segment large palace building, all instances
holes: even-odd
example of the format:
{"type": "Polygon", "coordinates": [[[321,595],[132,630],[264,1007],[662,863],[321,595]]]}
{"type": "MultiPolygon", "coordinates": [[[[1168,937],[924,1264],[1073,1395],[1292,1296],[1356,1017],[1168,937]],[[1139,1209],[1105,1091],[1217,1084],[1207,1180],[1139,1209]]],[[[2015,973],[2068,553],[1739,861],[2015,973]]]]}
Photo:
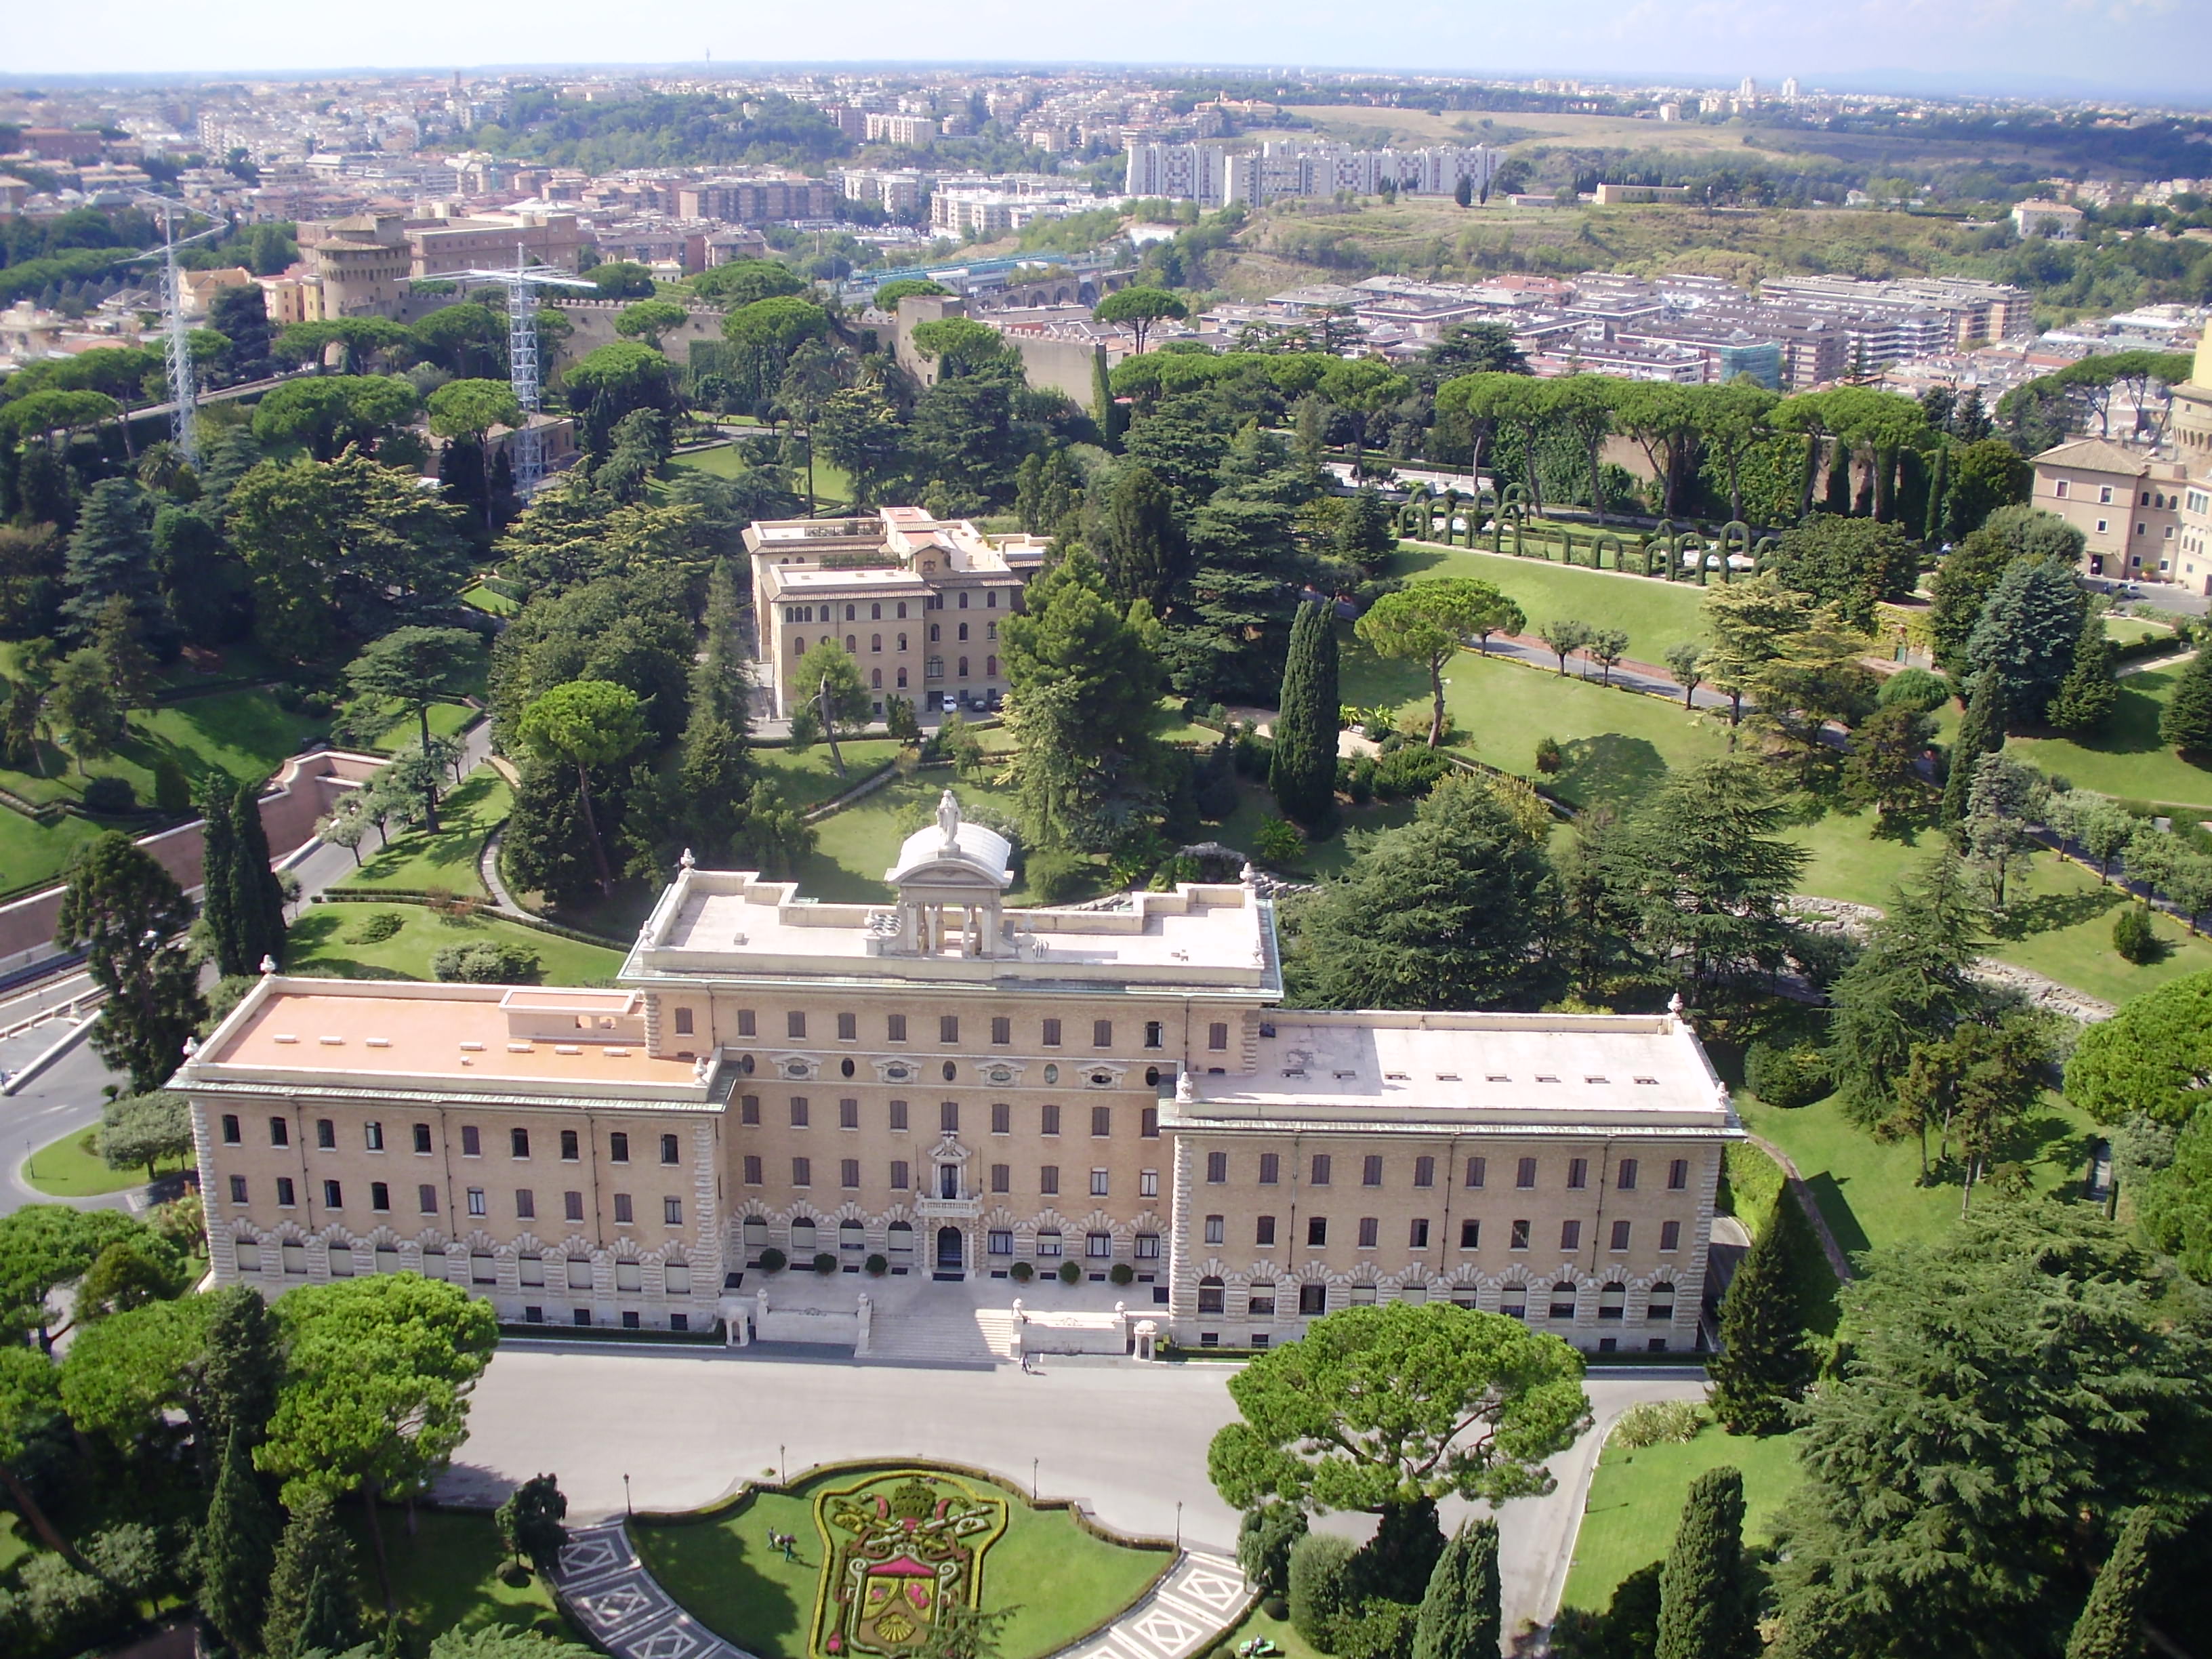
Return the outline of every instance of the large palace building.
{"type": "Polygon", "coordinates": [[[684,869],[659,899],[611,991],[264,978],[177,1074],[191,1103],[216,1279],[276,1291],[330,1279],[412,1268],[471,1288],[510,1322],[705,1329],[725,1289],[755,1289],[771,1248],[800,1267],[825,1253],[850,1273],[880,1255],[892,1274],[1008,1279],[1017,1264],[1128,1280],[1131,1301],[1164,1305],[1168,1334],[1189,1346],[1261,1346],[1296,1338],[1310,1318],[1350,1304],[1440,1298],[1522,1318],[1594,1351],[1657,1351],[1694,1346],[1723,1149],[1743,1131],[1692,1030],[1678,1017],[1302,1012],[1282,1008],[1272,905],[1251,883],[1183,885],[1086,908],[1006,908],[1008,846],[944,797],[937,819],[903,843],[887,906],[820,902],[751,873],[684,869]]]}

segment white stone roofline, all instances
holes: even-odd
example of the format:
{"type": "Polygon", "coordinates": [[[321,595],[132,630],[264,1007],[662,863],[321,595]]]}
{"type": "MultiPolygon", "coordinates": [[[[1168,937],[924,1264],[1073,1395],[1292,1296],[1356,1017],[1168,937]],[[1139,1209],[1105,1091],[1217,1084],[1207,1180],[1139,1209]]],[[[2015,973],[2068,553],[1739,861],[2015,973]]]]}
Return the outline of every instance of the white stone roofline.
{"type": "Polygon", "coordinates": [[[1218,1117],[1192,1115],[1174,1107],[1171,1092],[1163,1085],[1159,1121],[1163,1130],[1263,1137],[1279,1141],[1285,1134],[1331,1137],[1351,1132],[1431,1141],[1467,1139],[1493,1142],[1501,1138],[1675,1141],[1704,1139],[1747,1140],[1750,1136],[1734,1111],[1696,1115],[1656,1109],[1640,1112],[1633,1121],[1598,1109],[1541,1109],[1521,1116],[1497,1108],[1478,1112],[1416,1103],[1379,1109],[1373,1106],[1333,1108],[1300,1103],[1275,1116],[1255,1114],[1218,1117]]]}

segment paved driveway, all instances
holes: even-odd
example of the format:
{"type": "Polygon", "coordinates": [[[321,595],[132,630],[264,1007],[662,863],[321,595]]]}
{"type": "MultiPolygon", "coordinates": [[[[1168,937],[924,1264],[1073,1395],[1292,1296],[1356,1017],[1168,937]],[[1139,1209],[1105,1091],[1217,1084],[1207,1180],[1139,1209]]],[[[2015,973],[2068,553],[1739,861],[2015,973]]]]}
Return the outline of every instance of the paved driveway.
{"type": "MultiPolygon", "coordinates": [[[[1206,1480],[1206,1449],[1214,1431],[1235,1414],[1225,1389],[1232,1367],[1202,1363],[1149,1368],[1126,1362],[1047,1358],[1043,1372],[890,1365],[708,1351],[644,1352],[590,1346],[508,1346],[495,1358],[473,1400],[470,1434],[439,1494],[455,1502],[496,1502],[515,1482],[540,1472],[556,1473],[578,1522],[621,1511],[626,1492],[637,1509],[686,1509],[709,1502],[750,1480],[848,1457],[915,1457],[975,1464],[1025,1483],[1034,1461],[1041,1494],[1083,1499],[1103,1522],[1129,1533],[1172,1536],[1233,1553],[1237,1519],[1206,1480]]],[[[1677,1376],[1603,1376],[1589,1384],[1598,1426],[1553,1463],[1559,1486],[1552,1496],[1509,1504],[1501,1516],[1506,1625],[1548,1618],[1557,1603],[1603,1427],[1636,1400],[1701,1396],[1702,1381],[1677,1376]]],[[[1366,1529],[1361,1516],[1336,1516],[1328,1524],[1354,1534],[1366,1529]]],[[[1446,1505],[1448,1528],[1466,1506],[1446,1505]]]]}

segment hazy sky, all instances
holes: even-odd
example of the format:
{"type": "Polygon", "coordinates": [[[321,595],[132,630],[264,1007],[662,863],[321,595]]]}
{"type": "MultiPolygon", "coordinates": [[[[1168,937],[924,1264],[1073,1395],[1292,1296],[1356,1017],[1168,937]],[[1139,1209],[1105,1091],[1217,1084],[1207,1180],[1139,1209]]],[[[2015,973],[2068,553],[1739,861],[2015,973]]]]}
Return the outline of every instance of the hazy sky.
{"type": "Polygon", "coordinates": [[[1332,0],[1172,0],[1127,14],[1115,7],[1035,0],[839,0],[815,7],[750,0],[657,0],[631,7],[596,0],[542,0],[531,6],[341,5],[287,0],[220,0],[201,6],[9,0],[0,9],[0,76],[274,70],[672,61],[711,54],[718,62],[854,60],[1233,64],[1321,68],[1395,65],[1477,73],[1780,79],[1910,88],[1930,84],[2008,91],[2033,86],[2169,94],[2212,105],[2212,0],[1400,0],[1370,12],[1332,0]]]}

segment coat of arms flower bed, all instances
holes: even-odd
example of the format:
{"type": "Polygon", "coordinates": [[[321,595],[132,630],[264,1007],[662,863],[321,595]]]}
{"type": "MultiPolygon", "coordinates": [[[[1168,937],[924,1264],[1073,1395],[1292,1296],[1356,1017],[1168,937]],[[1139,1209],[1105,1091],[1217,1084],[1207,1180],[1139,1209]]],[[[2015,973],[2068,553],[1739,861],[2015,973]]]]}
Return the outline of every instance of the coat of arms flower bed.
{"type": "Polygon", "coordinates": [[[985,1553],[1006,1529],[1008,1510],[1006,1498],[945,1474],[911,1470],[871,1475],[823,1490],[816,1498],[813,1511],[824,1550],[811,1646],[819,1659],[903,1659],[921,1648],[950,1608],[979,1607],[985,1553]]]}

